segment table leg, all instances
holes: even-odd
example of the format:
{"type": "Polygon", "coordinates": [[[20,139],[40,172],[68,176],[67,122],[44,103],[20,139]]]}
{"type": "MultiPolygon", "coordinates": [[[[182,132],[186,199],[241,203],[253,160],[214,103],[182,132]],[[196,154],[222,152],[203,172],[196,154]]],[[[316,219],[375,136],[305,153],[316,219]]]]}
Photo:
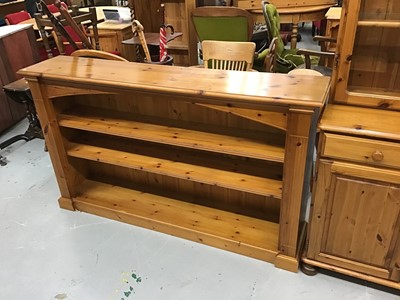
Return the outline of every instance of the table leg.
{"type": "Polygon", "coordinates": [[[297,43],[298,26],[298,23],[293,23],[292,26],[291,44],[291,49],[296,49],[297,43]]]}

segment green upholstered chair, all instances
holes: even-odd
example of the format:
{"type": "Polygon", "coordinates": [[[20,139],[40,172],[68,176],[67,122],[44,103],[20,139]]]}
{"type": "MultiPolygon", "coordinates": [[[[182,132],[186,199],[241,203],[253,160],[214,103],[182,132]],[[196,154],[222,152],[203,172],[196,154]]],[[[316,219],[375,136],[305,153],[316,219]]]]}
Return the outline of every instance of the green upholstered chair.
{"type": "MultiPolygon", "coordinates": [[[[276,50],[277,54],[276,65],[276,72],[281,73],[287,73],[296,68],[309,68],[317,70],[325,75],[329,74],[329,70],[327,71],[322,65],[325,63],[324,59],[329,57],[333,58],[334,53],[328,52],[307,50],[305,49],[286,49],[280,35],[280,23],[279,14],[275,6],[267,1],[262,1],[262,8],[266,23],[270,40],[276,37],[277,41],[276,50]]],[[[325,42],[328,41],[323,37],[315,37],[314,40],[325,42]]]]}
{"type": "MultiPolygon", "coordinates": [[[[248,11],[236,7],[216,6],[205,6],[193,9],[191,17],[194,26],[199,40],[201,42],[205,40],[229,41],[240,42],[250,42],[253,32],[254,25],[252,16],[248,11]]],[[[263,69],[265,58],[268,52],[268,49],[259,49],[255,56],[253,68],[260,71],[263,69]]]]}

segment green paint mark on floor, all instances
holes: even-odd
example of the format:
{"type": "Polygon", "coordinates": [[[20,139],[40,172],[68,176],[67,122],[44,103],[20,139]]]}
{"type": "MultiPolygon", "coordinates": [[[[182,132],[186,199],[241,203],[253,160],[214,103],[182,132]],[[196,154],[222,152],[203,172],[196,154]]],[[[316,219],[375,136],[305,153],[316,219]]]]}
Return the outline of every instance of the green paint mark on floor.
{"type": "Polygon", "coordinates": [[[128,286],[127,290],[123,292],[123,293],[125,297],[122,297],[121,300],[125,300],[133,294],[135,294],[134,285],[142,282],[142,278],[132,271],[129,278],[123,280],[128,286]]]}

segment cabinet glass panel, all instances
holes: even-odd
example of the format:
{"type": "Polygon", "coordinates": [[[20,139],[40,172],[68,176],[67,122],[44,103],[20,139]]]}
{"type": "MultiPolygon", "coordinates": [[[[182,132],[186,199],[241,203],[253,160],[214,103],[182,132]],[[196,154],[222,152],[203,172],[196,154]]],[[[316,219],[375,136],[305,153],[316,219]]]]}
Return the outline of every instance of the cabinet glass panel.
{"type": "Polygon", "coordinates": [[[400,45],[400,0],[386,0],[384,5],[380,2],[369,0],[365,0],[361,2],[360,19],[358,23],[353,51],[351,58],[351,64],[348,85],[348,90],[353,91],[373,94],[396,95],[400,92],[400,51],[398,51],[398,45],[400,45]]]}
{"type": "Polygon", "coordinates": [[[400,21],[400,0],[385,0],[381,1],[371,0],[362,0],[360,8],[360,15],[359,20],[385,20],[400,21]]]}

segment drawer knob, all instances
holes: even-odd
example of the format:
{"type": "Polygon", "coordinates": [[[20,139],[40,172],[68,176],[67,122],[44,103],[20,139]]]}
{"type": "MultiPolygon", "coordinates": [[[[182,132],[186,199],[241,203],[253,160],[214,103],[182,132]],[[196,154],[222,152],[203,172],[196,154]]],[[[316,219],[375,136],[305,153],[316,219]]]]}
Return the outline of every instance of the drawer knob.
{"type": "Polygon", "coordinates": [[[372,153],[372,158],[373,160],[379,162],[377,161],[382,161],[384,157],[383,153],[381,151],[377,150],[372,153]]]}

